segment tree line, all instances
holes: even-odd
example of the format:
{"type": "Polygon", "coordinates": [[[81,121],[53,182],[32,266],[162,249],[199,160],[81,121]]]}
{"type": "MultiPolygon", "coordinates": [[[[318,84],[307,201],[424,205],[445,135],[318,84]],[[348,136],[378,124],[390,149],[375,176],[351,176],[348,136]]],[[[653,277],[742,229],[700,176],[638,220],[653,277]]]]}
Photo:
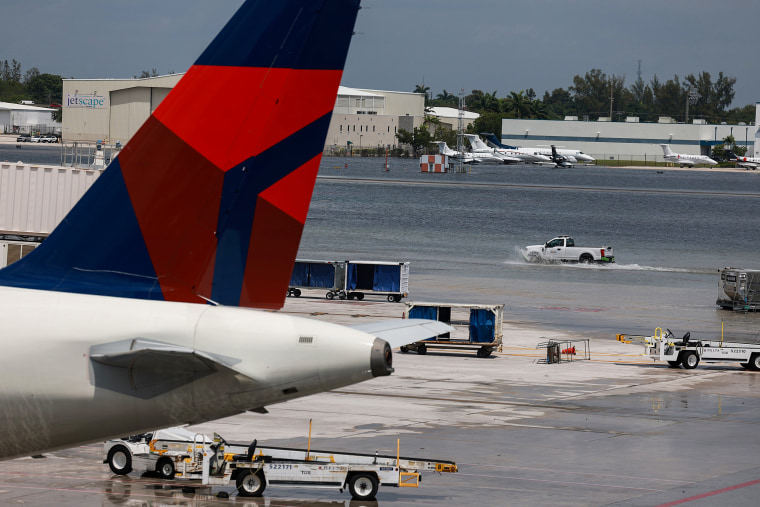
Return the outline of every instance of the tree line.
{"type": "MultiPolygon", "coordinates": [[[[639,77],[631,86],[625,87],[625,76],[607,75],[599,69],[592,69],[583,76],[576,75],[571,86],[547,92],[539,99],[532,88],[517,92],[513,91],[504,97],[497,97],[497,91],[487,92],[476,90],[465,96],[466,109],[481,114],[473,127],[476,132],[490,131],[500,135],[502,118],[534,119],[562,119],[566,116],[576,116],[581,120],[596,120],[601,117],[612,117],[612,121],[621,121],[630,116],[639,117],[641,122],[656,122],[660,116],[669,116],[680,122],[685,121],[687,100],[689,104],[688,120],[703,119],[710,123],[726,122],[730,124],[754,122],[755,108],[754,104],[728,109],[734,98],[736,78],[719,73],[716,80],[709,72],[703,71],[696,76],[691,73],[681,80],[678,75],[663,82],[656,76],[647,84],[639,77]]],[[[443,106],[457,108],[459,103],[459,97],[445,90],[434,96],[430,92],[430,86],[416,85],[414,93],[425,93],[427,107],[443,106]]]]}

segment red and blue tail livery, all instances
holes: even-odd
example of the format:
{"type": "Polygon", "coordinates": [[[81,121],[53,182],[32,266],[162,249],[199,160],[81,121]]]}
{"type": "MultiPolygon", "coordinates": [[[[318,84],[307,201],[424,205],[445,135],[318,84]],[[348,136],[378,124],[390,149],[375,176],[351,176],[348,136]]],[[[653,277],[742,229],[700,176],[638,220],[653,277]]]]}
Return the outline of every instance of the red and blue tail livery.
{"type": "Polygon", "coordinates": [[[210,301],[225,305],[265,308],[282,307],[306,217],[359,5],[359,0],[248,0],[243,5],[85,195],[46,240],[29,255],[0,271],[0,285],[130,298],[204,303],[210,301]],[[220,97],[233,98],[234,107],[219,102],[220,97]]]}

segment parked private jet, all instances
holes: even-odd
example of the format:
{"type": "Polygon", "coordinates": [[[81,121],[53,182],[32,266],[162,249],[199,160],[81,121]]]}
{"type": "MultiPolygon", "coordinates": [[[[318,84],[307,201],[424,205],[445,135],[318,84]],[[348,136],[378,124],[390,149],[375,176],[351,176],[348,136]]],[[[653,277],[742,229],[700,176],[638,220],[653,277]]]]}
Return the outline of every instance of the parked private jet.
{"type": "MultiPolygon", "coordinates": [[[[494,134],[490,133],[485,133],[481,135],[486,137],[488,143],[495,147],[511,150],[516,150],[523,153],[538,156],[542,156],[547,159],[542,162],[553,162],[552,155],[552,147],[519,147],[506,145],[502,144],[494,134]]],[[[578,150],[557,148],[555,147],[557,154],[563,156],[567,162],[575,164],[579,161],[588,163],[596,161],[593,157],[578,150]]]]}
{"type": "Polygon", "coordinates": [[[521,163],[526,162],[525,157],[519,156],[516,154],[507,154],[506,150],[499,150],[488,146],[482,141],[478,135],[472,134],[464,134],[471,146],[471,152],[473,155],[482,154],[492,155],[503,163],[521,163]]]}
{"type": "Polygon", "coordinates": [[[197,423],[249,411],[266,412],[266,406],[360,382],[393,372],[391,346],[440,334],[430,321],[399,320],[349,327],[255,309],[280,309],[285,300],[360,0],[247,0],[51,235],[29,255],[0,270],[0,314],[4,349],[0,361],[0,459],[32,455],[170,426],[197,423]],[[219,94],[233,94],[239,99],[235,111],[217,106],[219,94]],[[208,124],[223,124],[237,136],[207,136],[208,124]]]}
{"type": "Polygon", "coordinates": [[[756,170],[760,164],[760,157],[751,157],[739,156],[735,156],[729,160],[736,164],[749,170],[756,170]]]}
{"type": "Polygon", "coordinates": [[[485,144],[478,136],[478,141],[487,148],[489,147],[497,152],[506,156],[514,157],[519,159],[525,163],[552,163],[551,157],[535,153],[529,148],[507,147],[501,144],[493,133],[481,133],[480,136],[483,136],[486,140],[485,144]]]}
{"type": "Polygon", "coordinates": [[[686,165],[690,167],[696,164],[718,165],[716,161],[704,155],[698,155],[674,153],[670,148],[670,144],[660,144],[664,153],[664,159],[668,162],[676,163],[683,167],[686,165]]]}

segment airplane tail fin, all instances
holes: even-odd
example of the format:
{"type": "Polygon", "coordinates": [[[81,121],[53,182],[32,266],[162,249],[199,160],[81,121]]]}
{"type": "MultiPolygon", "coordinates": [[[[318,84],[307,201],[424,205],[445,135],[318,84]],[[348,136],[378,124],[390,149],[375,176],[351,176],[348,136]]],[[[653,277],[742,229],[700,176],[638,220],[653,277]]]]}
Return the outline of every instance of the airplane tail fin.
{"type": "Polygon", "coordinates": [[[360,0],[247,0],[52,234],[28,256],[0,271],[0,285],[133,298],[221,304],[262,308],[281,308],[286,295],[358,9],[360,0]],[[235,107],[222,107],[217,100],[223,96],[235,96],[235,107]]]}
{"type": "Polygon", "coordinates": [[[671,156],[675,154],[672,152],[669,144],[660,144],[660,145],[662,148],[665,156],[671,156]]]}

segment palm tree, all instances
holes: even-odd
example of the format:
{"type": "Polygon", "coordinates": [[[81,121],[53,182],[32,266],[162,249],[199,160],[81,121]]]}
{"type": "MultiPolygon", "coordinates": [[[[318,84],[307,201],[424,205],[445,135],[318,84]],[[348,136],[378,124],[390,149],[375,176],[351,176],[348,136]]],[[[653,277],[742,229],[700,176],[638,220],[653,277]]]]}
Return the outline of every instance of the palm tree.
{"type": "Polygon", "coordinates": [[[530,116],[531,101],[523,95],[524,90],[517,93],[513,92],[510,92],[510,96],[504,99],[505,110],[516,114],[518,119],[522,118],[526,116],[530,116]]]}

